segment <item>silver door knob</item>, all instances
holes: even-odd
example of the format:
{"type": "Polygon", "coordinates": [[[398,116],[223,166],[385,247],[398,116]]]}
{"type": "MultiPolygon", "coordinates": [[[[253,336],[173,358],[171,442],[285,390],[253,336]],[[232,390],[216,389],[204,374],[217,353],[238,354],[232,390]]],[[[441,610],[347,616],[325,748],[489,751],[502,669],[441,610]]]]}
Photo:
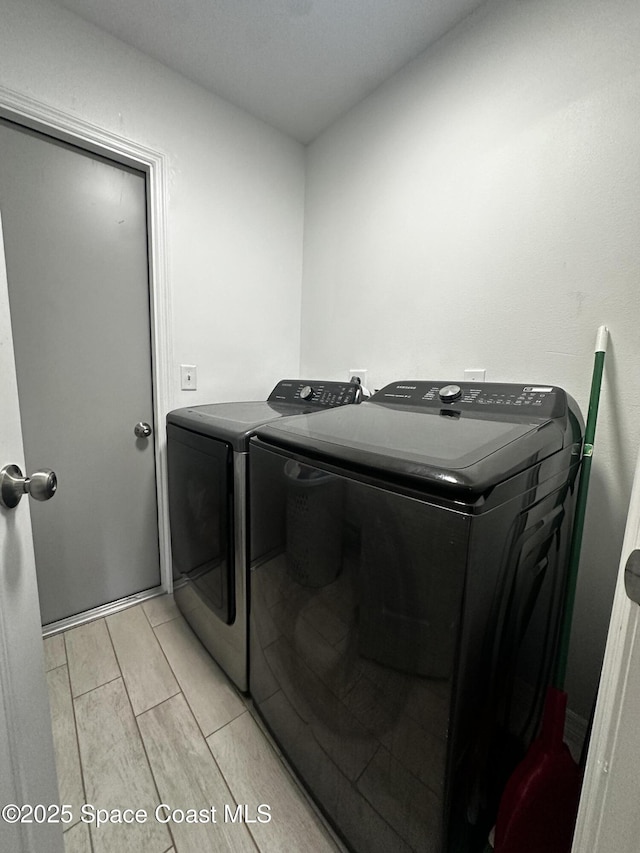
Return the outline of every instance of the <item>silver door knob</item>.
{"type": "Polygon", "coordinates": [[[0,470],[0,505],[8,509],[16,507],[24,494],[28,494],[34,499],[40,501],[47,501],[55,494],[57,487],[57,476],[52,470],[44,468],[36,472],[29,477],[24,477],[20,468],[15,465],[7,465],[0,470]]]}
{"type": "Polygon", "coordinates": [[[144,422],[139,422],[134,428],[134,434],[139,438],[148,438],[152,433],[152,428],[148,423],[144,422]]]}
{"type": "Polygon", "coordinates": [[[640,604],[640,549],[636,549],[631,552],[625,564],[624,576],[625,590],[628,597],[637,604],[640,604]]]}

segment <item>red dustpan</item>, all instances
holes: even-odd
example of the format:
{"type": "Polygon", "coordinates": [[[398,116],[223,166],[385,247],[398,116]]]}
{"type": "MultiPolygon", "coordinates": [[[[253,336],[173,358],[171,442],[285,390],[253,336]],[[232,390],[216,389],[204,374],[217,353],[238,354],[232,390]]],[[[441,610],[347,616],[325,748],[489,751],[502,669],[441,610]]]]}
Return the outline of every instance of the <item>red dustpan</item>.
{"type": "Polygon", "coordinates": [[[600,327],[596,343],[595,359],[576,506],[568,572],[565,608],[554,677],[554,684],[547,692],[540,733],[508,781],[500,803],[495,829],[494,842],[495,853],[570,853],[580,793],[582,772],[563,741],[567,696],[563,689],[566,667],[589,479],[607,335],[607,327],[600,327]]]}
{"type": "Polygon", "coordinates": [[[581,771],[563,740],[567,693],[552,687],[547,692],[540,734],[512,775],[501,800],[495,831],[495,853],[566,853],[570,850],[579,798],[581,782],[581,771]]]}

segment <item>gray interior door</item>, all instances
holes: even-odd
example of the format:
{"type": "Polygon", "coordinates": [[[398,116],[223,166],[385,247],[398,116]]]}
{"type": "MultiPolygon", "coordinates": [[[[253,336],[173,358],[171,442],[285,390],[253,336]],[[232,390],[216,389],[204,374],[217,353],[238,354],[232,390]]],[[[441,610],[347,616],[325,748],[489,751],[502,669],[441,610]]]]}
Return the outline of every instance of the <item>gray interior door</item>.
{"type": "Polygon", "coordinates": [[[31,507],[42,621],[45,625],[160,584],[154,445],[153,438],[136,438],[133,427],[140,421],[153,425],[145,174],[0,120],[0,199],[3,211],[7,270],[25,454],[28,471],[43,465],[55,469],[59,484],[55,501],[31,507]]]}

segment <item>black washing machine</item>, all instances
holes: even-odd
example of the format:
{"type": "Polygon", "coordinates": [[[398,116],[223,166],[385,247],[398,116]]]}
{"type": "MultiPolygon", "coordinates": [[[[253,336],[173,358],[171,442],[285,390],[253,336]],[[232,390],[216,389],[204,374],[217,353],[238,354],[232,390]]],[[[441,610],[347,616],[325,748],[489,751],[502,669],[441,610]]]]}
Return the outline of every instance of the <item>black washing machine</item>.
{"type": "Polygon", "coordinates": [[[549,386],[409,381],[390,384],[361,405],[260,427],[250,442],[250,692],[257,709],[300,778],[350,848],[361,853],[457,853],[484,850],[504,782],[530,743],[539,721],[543,694],[550,678],[563,597],[583,427],[578,405],[560,388],[549,386]]]}
{"type": "MultiPolygon", "coordinates": [[[[247,613],[246,580],[247,456],[249,439],[257,426],[286,417],[359,402],[362,392],[358,385],[329,381],[280,380],[266,401],[221,403],[178,409],[167,414],[167,435],[169,510],[175,599],[181,611],[205,647],[240,690],[247,691],[247,613]]],[[[269,525],[269,495],[265,495],[265,516],[269,525]]],[[[275,526],[270,533],[279,536],[275,526]]]]}

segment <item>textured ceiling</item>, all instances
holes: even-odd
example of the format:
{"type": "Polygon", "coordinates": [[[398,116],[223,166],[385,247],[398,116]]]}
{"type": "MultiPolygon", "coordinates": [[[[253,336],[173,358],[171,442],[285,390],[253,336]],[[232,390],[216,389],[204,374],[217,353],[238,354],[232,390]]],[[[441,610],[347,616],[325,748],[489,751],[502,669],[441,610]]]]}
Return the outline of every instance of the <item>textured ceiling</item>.
{"type": "Polygon", "coordinates": [[[481,4],[485,0],[52,0],[199,84],[304,143],[309,142],[345,112],[481,4]]]}

